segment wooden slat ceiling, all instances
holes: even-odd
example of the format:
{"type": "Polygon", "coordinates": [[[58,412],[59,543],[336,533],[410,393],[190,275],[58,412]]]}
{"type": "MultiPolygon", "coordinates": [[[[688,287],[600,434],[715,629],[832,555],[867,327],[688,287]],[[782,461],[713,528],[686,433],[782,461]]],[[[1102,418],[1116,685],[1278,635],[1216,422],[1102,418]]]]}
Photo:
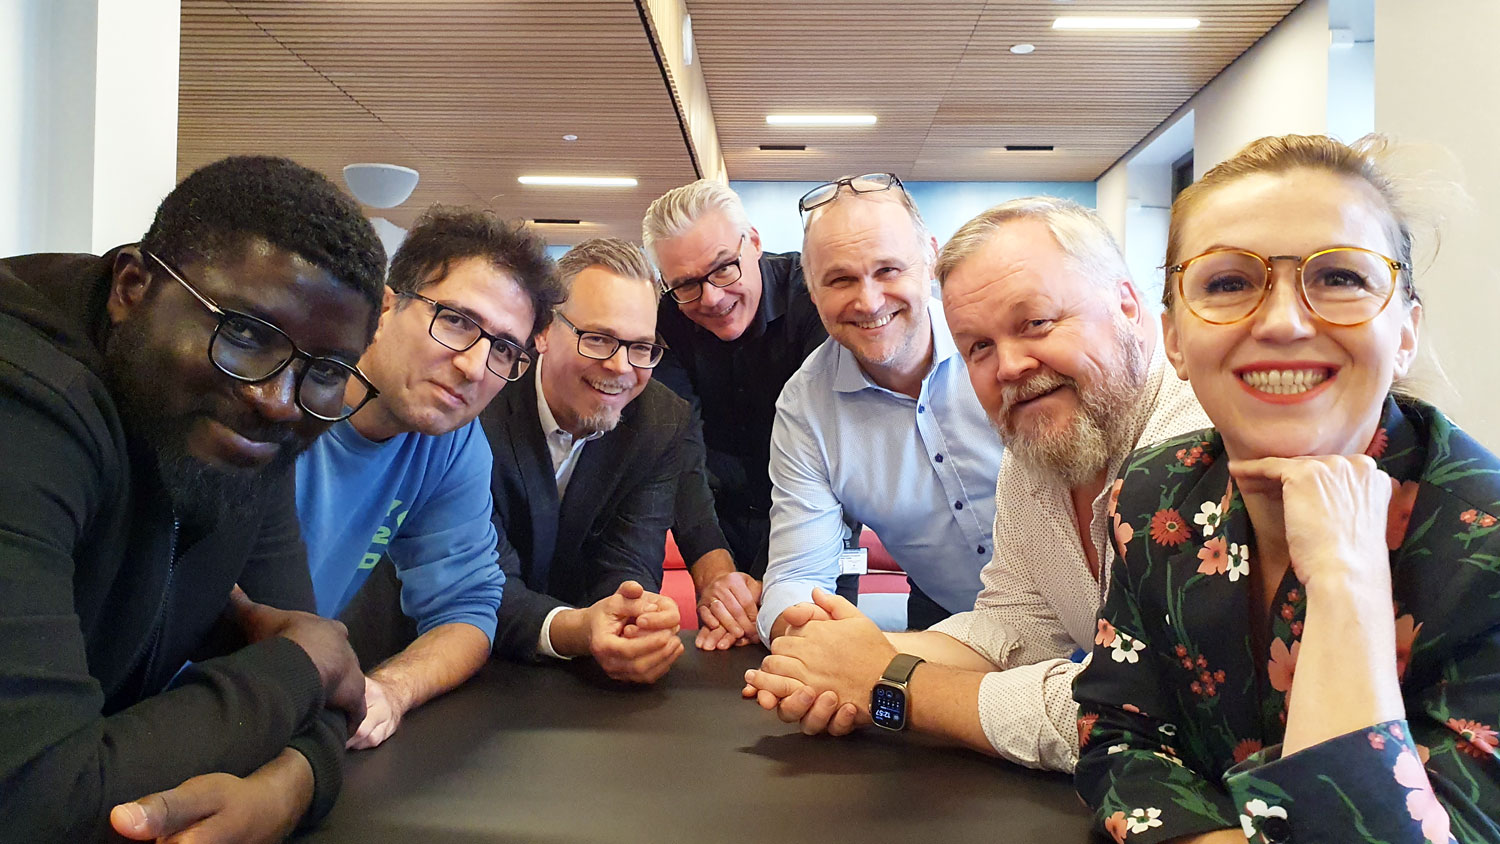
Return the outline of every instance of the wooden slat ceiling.
{"type": "Polygon", "coordinates": [[[635,3],[628,0],[321,0],[183,0],[178,176],[228,154],[271,153],[289,156],[342,183],[341,168],[347,163],[377,161],[411,166],[422,174],[414,195],[399,208],[366,211],[406,227],[428,205],[437,201],[488,206],[504,217],[581,219],[588,225],[542,228],[552,242],[574,243],[588,236],[611,235],[639,240],[641,214],[653,198],[696,177],[671,100],[635,3]],[[637,188],[543,188],[518,185],[521,174],[630,176],[640,180],[637,188]]]}
{"type": "Polygon", "coordinates": [[[734,179],[823,180],[836,174],[889,170],[911,180],[1093,180],[1299,4],[1300,0],[1100,0],[1069,2],[1049,0],[687,0],[728,171],[734,179]],[[1181,32],[1073,32],[1052,30],[1053,19],[1065,15],[1197,17],[1199,29],[1181,32]],[[764,123],[767,113],[830,112],[874,112],[880,121],[873,127],[841,128],[772,127],[764,123]],[[761,152],[760,144],[807,144],[806,152],[761,152]],[[1005,152],[1006,145],[1053,144],[1053,152],[1005,152]],[[1015,56],[1008,49],[1019,42],[1035,44],[1035,53],[1015,56]]]}

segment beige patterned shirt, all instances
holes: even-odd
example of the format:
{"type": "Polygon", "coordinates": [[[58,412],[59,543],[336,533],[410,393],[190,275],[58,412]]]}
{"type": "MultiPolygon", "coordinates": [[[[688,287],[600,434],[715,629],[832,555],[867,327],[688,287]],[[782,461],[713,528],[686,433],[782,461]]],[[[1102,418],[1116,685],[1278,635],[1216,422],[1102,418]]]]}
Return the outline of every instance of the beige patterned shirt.
{"type": "MultiPolygon", "coordinates": [[[[1084,665],[1069,659],[1077,650],[1091,651],[1105,584],[1092,575],[1075,524],[1069,490],[1057,480],[1028,470],[1006,452],[997,481],[993,558],[981,571],[982,587],[973,610],[957,614],[929,628],[962,641],[997,667],[982,680],[979,696],[980,720],[987,737],[1001,757],[1032,767],[1072,772],[1078,757],[1077,706],[1072,697],[1072,680],[1084,665]]],[[[1145,393],[1133,415],[1136,449],[1210,425],[1188,384],[1170,370],[1159,342],[1152,357],[1145,393]]],[[[1093,502],[1090,535],[1106,577],[1115,556],[1106,535],[1110,483],[1093,502]]],[[[1112,455],[1107,476],[1113,479],[1127,455],[1112,455]]]]}

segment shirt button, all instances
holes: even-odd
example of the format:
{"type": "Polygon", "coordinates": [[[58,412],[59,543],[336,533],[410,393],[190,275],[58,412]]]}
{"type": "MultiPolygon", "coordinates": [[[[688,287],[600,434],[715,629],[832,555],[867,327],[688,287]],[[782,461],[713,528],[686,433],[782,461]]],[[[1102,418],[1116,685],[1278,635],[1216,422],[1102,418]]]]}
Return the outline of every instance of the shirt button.
{"type": "Polygon", "coordinates": [[[934,458],[937,463],[942,463],[944,460],[944,456],[940,453],[936,454],[934,458]]]}
{"type": "Polygon", "coordinates": [[[961,510],[965,507],[962,501],[957,501],[953,504],[956,510],[961,510]]]}
{"type": "Polygon", "coordinates": [[[1283,844],[1292,840],[1292,826],[1288,819],[1279,817],[1271,816],[1262,819],[1260,831],[1265,840],[1269,844],[1283,844]]]}
{"type": "Polygon", "coordinates": [[[978,546],[977,551],[978,554],[982,555],[986,553],[984,546],[980,545],[982,546],[978,546]]]}
{"type": "Polygon", "coordinates": [[[924,413],[925,411],[925,405],[919,404],[918,407],[918,413],[924,413]]]}

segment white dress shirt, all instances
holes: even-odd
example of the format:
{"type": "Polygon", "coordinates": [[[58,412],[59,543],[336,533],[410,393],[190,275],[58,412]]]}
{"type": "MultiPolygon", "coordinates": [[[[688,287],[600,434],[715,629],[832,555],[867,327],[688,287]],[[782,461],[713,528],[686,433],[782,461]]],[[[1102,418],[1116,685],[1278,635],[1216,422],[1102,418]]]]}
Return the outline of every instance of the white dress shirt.
{"type": "MultiPolygon", "coordinates": [[[[1092,650],[1097,618],[1114,553],[1106,534],[1111,483],[1093,500],[1089,536],[1099,555],[1104,576],[1096,581],[1079,538],[1069,489],[1055,477],[1032,471],[1015,459],[1005,459],[997,479],[994,558],[982,570],[983,587],[972,610],[954,615],[931,627],[966,644],[1001,669],[983,677],[979,694],[981,726],[1001,757],[1032,767],[1072,772],[1078,759],[1077,706],[1072,697],[1072,681],[1085,664],[1070,660],[1072,653],[1092,650]]],[[[1169,370],[1160,343],[1153,353],[1143,396],[1132,415],[1135,449],[1211,425],[1188,384],[1169,370]]],[[[1106,477],[1113,479],[1128,454],[1111,455],[1106,477]]]]}
{"type": "MultiPolygon", "coordinates": [[[[597,432],[585,437],[577,438],[560,427],[545,397],[541,370],[544,356],[537,356],[535,379],[538,415],[553,467],[559,503],[563,498],[581,452],[587,443],[602,436],[604,432],[597,432]]],[[[550,626],[555,616],[567,607],[558,607],[549,612],[545,618],[539,635],[538,652],[559,659],[572,658],[562,656],[554,649],[550,640],[550,626]]]]}

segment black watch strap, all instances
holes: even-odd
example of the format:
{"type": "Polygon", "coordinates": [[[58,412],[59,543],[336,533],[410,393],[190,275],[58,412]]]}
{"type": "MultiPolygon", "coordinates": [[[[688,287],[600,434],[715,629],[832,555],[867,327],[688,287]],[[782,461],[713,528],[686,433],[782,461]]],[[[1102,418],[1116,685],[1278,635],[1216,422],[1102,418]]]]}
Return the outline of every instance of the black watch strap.
{"type": "Polygon", "coordinates": [[[904,686],[908,683],[911,675],[918,664],[925,661],[921,658],[910,654],[900,653],[892,659],[882,676],[882,680],[898,683],[904,686]]]}

